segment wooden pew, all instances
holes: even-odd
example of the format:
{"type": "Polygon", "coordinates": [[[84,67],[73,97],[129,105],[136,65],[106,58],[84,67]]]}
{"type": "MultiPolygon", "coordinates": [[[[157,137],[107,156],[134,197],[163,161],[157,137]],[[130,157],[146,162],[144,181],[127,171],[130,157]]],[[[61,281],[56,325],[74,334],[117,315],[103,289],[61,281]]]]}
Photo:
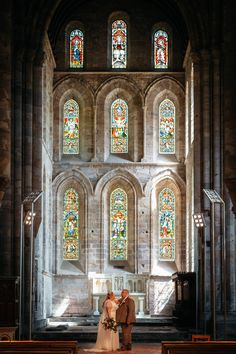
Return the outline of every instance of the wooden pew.
{"type": "Polygon", "coordinates": [[[38,354],[77,354],[78,346],[77,341],[42,341],[37,341],[33,340],[31,341],[25,340],[17,341],[0,341],[0,352],[6,354],[14,353],[23,354],[31,354],[29,353],[38,354]]]}
{"type": "Polygon", "coordinates": [[[162,354],[186,354],[184,353],[191,354],[212,354],[210,353],[219,354],[236,354],[236,341],[195,341],[197,342],[191,341],[170,341],[168,342],[162,342],[162,354]]]}
{"type": "Polygon", "coordinates": [[[60,351],[56,350],[46,351],[42,350],[38,351],[38,350],[35,351],[34,349],[29,351],[30,350],[24,350],[17,348],[13,349],[15,350],[3,350],[3,352],[0,348],[0,352],[6,354],[15,354],[13,353],[20,354],[27,354],[31,353],[36,354],[68,354],[68,351],[60,351]]]}

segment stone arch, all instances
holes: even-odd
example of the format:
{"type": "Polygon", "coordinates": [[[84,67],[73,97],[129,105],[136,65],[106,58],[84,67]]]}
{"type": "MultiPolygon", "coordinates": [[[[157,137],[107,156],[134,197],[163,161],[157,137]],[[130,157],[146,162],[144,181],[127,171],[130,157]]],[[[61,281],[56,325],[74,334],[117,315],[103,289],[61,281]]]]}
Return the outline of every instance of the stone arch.
{"type": "Polygon", "coordinates": [[[99,123],[99,127],[97,130],[97,159],[101,161],[113,161],[118,159],[136,161],[140,161],[143,153],[143,116],[142,97],[139,90],[135,86],[133,82],[126,78],[121,77],[108,80],[97,90],[96,97],[96,119],[99,123]],[[110,108],[113,101],[118,98],[120,98],[125,100],[128,106],[129,115],[128,119],[129,133],[128,153],[126,154],[110,154],[110,108]]]}
{"type": "Polygon", "coordinates": [[[53,211],[53,229],[55,249],[54,248],[55,269],[55,274],[68,274],[81,275],[87,273],[87,253],[86,253],[88,238],[87,234],[88,224],[88,199],[93,191],[90,181],[80,171],[74,170],[64,172],[55,177],[53,184],[53,202],[54,206],[53,211]],[[73,261],[63,260],[63,241],[62,237],[63,233],[63,199],[65,191],[72,186],[79,194],[79,235],[79,260],[73,261]]]}
{"type": "Polygon", "coordinates": [[[62,143],[63,137],[63,108],[64,104],[68,99],[73,98],[79,105],[80,109],[79,126],[80,142],[79,146],[80,151],[78,155],[75,155],[75,159],[83,161],[90,161],[93,156],[93,97],[92,93],[86,84],[82,80],[78,80],[75,78],[71,78],[69,77],[57,84],[57,85],[54,91],[53,101],[54,121],[54,149],[53,147],[55,161],[66,160],[70,159],[72,155],[63,155],[62,143]]]}
{"type": "Polygon", "coordinates": [[[115,178],[122,178],[128,181],[132,185],[134,190],[137,195],[138,198],[144,196],[143,188],[141,183],[137,177],[129,171],[123,168],[118,168],[108,172],[102,177],[99,180],[95,188],[95,195],[101,196],[105,187],[107,183],[115,178]]]}
{"type": "Polygon", "coordinates": [[[157,275],[170,275],[176,271],[185,271],[185,265],[186,239],[184,236],[185,234],[184,214],[185,216],[185,184],[183,180],[171,170],[165,170],[152,178],[145,187],[145,191],[149,197],[150,202],[151,224],[151,273],[157,275]],[[174,193],[176,202],[175,209],[176,212],[175,217],[175,236],[176,234],[175,243],[175,261],[158,261],[159,247],[159,219],[158,200],[160,192],[164,188],[170,188],[174,193]]]}
{"type": "Polygon", "coordinates": [[[93,194],[93,189],[92,185],[90,181],[86,176],[85,174],[84,174],[80,171],[75,169],[71,169],[58,174],[54,179],[53,182],[53,192],[56,193],[57,193],[60,186],[68,179],[74,179],[78,180],[83,188],[85,194],[89,196],[93,194]]]}
{"type": "Polygon", "coordinates": [[[154,82],[147,88],[145,95],[146,119],[146,133],[145,140],[147,143],[145,146],[145,160],[148,160],[162,162],[179,162],[183,161],[184,157],[185,133],[184,135],[185,127],[184,120],[185,122],[185,104],[184,91],[182,85],[177,81],[169,77],[165,77],[154,82]],[[174,104],[175,108],[176,121],[175,126],[175,135],[176,147],[175,154],[171,155],[170,154],[166,155],[159,154],[159,150],[158,146],[159,142],[159,107],[162,101],[168,97],[174,104]],[[182,135],[179,135],[181,131],[182,135]]]}
{"type": "Polygon", "coordinates": [[[137,268],[136,252],[137,248],[137,228],[138,200],[136,190],[134,186],[127,176],[123,175],[115,175],[107,181],[103,186],[102,191],[100,202],[101,202],[101,263],[102,269],[104,273],[114,273],[118,270],[119,273],[135,273],[137,268]],[[116,188],[120,188],[127,194],[128,207],[127,211],[128,215],[128,245],[127,260],[119,261],[115,261],[110,259],[110,253],[109,249],[111,228],[110,230],[110,200],[111,194],[116,188]]]}

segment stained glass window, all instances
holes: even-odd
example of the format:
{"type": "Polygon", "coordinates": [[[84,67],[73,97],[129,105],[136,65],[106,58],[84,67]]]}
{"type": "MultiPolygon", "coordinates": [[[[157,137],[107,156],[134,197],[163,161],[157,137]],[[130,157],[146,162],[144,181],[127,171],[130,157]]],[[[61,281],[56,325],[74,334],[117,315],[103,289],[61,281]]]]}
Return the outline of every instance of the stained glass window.
{"type": "Polygon", "coordinates": [[[168,68],[168,36],[166,32],[162,30],[158,30],[154,35],[154,67],[155,69],[159,69],[168,68]]]}
{"type": "Polygon", "coordinates": [[[70,34],[70,67],[73,68],[83,68],[84,54],[84,37],[83,32],[78,29],[74,29],[70,34]]]}
{"type": "Polygon", "coordinates": [[[79,197],[77,192],[72,188],[70,188],[65,191],[64,196],[64,229],[63,244],[64,248],[63,255],[64,260],[79,260],[79,197]]]}
{"type": "Polygon", "coordinates": [[[127,64],[127,27],[126,23],[122,20],[117,20],[112,23],[112,68],[126,68],[127,64]]]}
{"type": "Polygon", "coordinates": [[[71,99],[64,104],[64,115],[63,148],[63,153],[66,154],[78,154],[79,152],[79,106],[78,104],[75,100],[71,99]]]}
{"type": "Polygon", "coordinates": [[[114,153],[128,153],[128,107],[125,101],[121,99],[117,99],[112,103],[111,108],[111,152],[114,153]]]}
{"type": "Polygon", "coordinates": [[[111,193],[110,200],[110,260],[127,260],[128,240],[128,204],[127,195],[123,189],[117,188],[111,193]]]}
{"type": "Polygon", "coordinates": [[[164,154],[171,154],[175,153],[175,107],[173,103],[173,102],[168,99],[164,99],[166,100],[162,101],[159,107],[159,153],[164,154]]]}
{"type": "Polygon", "coordinates": [[[164,188],[160,193],[159,198],[159,221],[160,225],[159,236],[159,259],[167,261],[175,261],[175,198],[174,194],[172,190],[168,188],[164,188]]]}

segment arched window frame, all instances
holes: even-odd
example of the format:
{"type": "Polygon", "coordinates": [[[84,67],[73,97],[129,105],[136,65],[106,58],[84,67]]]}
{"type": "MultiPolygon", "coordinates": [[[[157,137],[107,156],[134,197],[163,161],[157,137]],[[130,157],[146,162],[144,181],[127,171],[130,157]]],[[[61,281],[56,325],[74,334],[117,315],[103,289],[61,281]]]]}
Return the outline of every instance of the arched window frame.
{"type": "Polygon", "coordinates": [[[154,25],[152,31],[152,56],[151,54],[152,60],[152,66],[154,70],[171,70],[171,69],[173,62],[173,32],[171,27],[168,23],[164,22],[159,22],[154,25]],[[155,34],[159,31],[161,31],[167,35],[168,39],[167,58],[167,65],[162,67],[156,67],[155,62],[156,49],[155,48],[155,34]]]}
{"type": "Polygon", "coordinates": [[[85,60],[86,54],[85,56],[86,48],[85,44],[86,44],[85,28],[82,22],[78,21],[72,21],[66,26],[65,31],[65,64],[66,68],[73,71],[82,70],[85,68],[85,60]],[[75,66],[71,65],[71,35],[73,31],[78,31],[83,34],[83,41],[82,56],[82,60],[81,65],[75,66]]]}
{"type": "Polygon", "coordinates": [[[176,203],[175,199],[176,199],[174,192],[171,188],[167,187],[161,190],[159,194],[158,200],[159,210],[159,261],[175,261],[175,247],[176,237],[175,233],[176,225],[175,227],[176,219],[176,203]],[[169,195],[169,200],[168,198],[169,195]],[[164,199],[165,196],[165,201],[164,199]]]}
{"type": "Polygon", "coordinates": [[[166,98],[160,102],[159,109],[159,133],[158,131],[159,137],[159,154],[175,154],[176,152],[176,108],[174,103],[171,99],[167,98],[166,98]],[[169,116],[168,117],[168,113],[166,117],[167,122],[165,128],[161,121],[165,118],[161,112],[163,105],[168,105],[173,107],[173,114],[169,116]],[[166,145],[167,147],[165,151],[164,150],[161,143],[165,142],[166,140],[166,145]],[[166,137],[161,136],[161,135],[166,133],[166,137]],[[168,149],[168,145],[170,145],[169,150],[168,149]]]}
{"type": "Polygon", "coordinates": [[[111,146],[110,150],[112,154],[121,154],[128,153],[128,147],[129,139],[128,134],[129,114],[128,105],[127,103],[124,99],[118,98],[112,102],[111,107],[111,127],[110,136],[111,146]],[[123,111],[124,109],[125,113],[124,121],[122,125],[122,127],[120,123],[120,128],[119,128],[119,124],[114,122],[115,114],[115,107],[116,103],[121,103],[119,104],[123,106],[123,111]],[[121,144],[123,140],[125,143],[123,148],[119,151],[119,147],[117,147],[120,144],[114,143],[116,140],[121,142],[121,144]],[[113,135],[118,135],[116,134],[121,134],[118,137],[113,135]],[[119,133],[119,129],[123,130],[119,133]],[[122,136],[125,135],[127,136],[122,136]]]}
{"type": "Polygon", "coordinates": [[[166,69],[168,68],[169,50],[169,37],[167,32],[162,30],[161,28],[154,33],[153,43],[154,51],[153,56],[154,54],[154,69],[166,69]],[[159,38],[160,40],[160,36],[162,38],[162,42],[158,41],[159,38]],[[159,61],[163,60],[162,61],[162,62],[159,61]]]}
{"type": "Polygon", "coordinates": [[[126,69],[127,67],[127,26],[126,22],[122,19],[118,19],[112,22],[112,68],[115,69],[126,69]]]}
{"type": "Polygon", "coordinates": [[[80,136],[79,132],[80,110],[79,104],[76,99],[72,98],[70,98],[65,101],[63,105],[63,135],[62,133],[63,139],[63,154],[66,155],[78,155],[79,153],[80,136]],[[67,151],[66,150],[66,139],[65,135],[66,123],[68,127],[68,131],[67,135],[69,136],[70,130],[72,136],[72,129],[73,127],[76,132],[77,130],[76,135],[78,135],[74,138],[71,137],[70,139],[72,143],[72,146],[75,145],[71,150],[71,152],[67,151]],[[66,106],[70,104],[68,103],[72,103],[77,111],[73,117],[72,113],[70,117],[69,118],[70,113],[66,112],[66,106]],[[71,127],[69,124],[66,120],[68,120],[71,119],[71,127]],[[69,116],[67,118],[66,114],[67,115],[69,116]]]}
{"type": "Polygon", "coordinates": [[[108,60],[108,64],[107,62],[108,67],[112,69],[113,70],[123,71],[128,69],[129,46],[128,42],[129,40],[129,29],[130,31],[129,17],[127,13],[123,11],[118,11],[111,13],[111,14],[108,19],[108,29],[107,34],[108,32],[108,39],[107,37],[108,43],[108,56],[107,54],[108,60]],[[112,32],[112,24],[118,20],[122,20],[126,25],[126,63],[125,67],[121,68],[113,67],[112,62],[113,64],[113,42],[112,37],[113,39],[112,32]]]}
{"type": "Polygon", "coordinates": [[[110,243],[110,261],[128,261],[128,197],[126,192],[121,188],[116,188],[111,192],[110,197],[110,235],[109,239],[110,243]],[[123,245],[124,246],[123,253],[123,257],[117,250],[123,245]],[[114,200],[117,194],[121,199],[118,204],[118,200],[114,200]],[[123,238],[122,232],[126,235],[123,238]],[[122,225],[117,225],[119,223],[122,225]],[[118,235],[115,233],[119,233],[118,235]],[[115,229],[116,224],[117,226],[115,229]],[[123,201],[123,206],[122,204],[123,201]]]}
{"type": "Polygon", "coordinates": [[[79,195],[77,191],[72,187],[65,190],[63,197],[63,256],[63,260],[70,261],[75,261],[79,260],[79,195]]]}

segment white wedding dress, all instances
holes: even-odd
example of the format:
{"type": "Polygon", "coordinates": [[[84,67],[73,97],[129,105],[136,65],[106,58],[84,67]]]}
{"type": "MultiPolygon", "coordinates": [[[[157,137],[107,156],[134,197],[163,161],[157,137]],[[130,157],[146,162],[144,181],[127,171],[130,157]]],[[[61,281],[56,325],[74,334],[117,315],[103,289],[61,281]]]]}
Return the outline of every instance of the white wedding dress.
{"type": "Polygon", "coordinates": [[[109,300],[106,300],[103,306],[103,311],[100,318],[98,328],[97,338],[95,346],[91,349],[84,350],[87,351],[99,352],[104,351],[114,351],[118,349],[119,347],[119,336],[118,329],[117,327],[117,332],[112,331],[114,330],[107,329],[107,330],[103,327],[102,323],[108,316],[113,319],[116,320],[116,311],[118,307],[118,306],[114,301],[107,299],[109,300]]]}

